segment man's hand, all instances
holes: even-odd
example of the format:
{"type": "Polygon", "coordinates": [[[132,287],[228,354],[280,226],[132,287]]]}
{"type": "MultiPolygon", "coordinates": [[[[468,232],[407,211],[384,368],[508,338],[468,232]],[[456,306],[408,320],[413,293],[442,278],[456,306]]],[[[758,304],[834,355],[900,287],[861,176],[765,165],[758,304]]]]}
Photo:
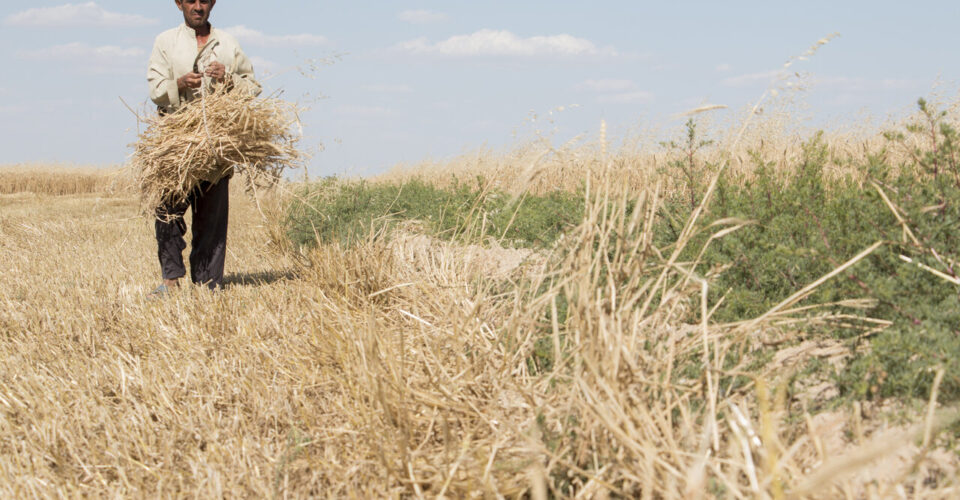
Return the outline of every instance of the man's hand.
{"type": "Polygon", "coordinates": [[[221,62],[214,61],[208,65],[204,74],[218,82],[223,82],[225,77],[225,67],[221,62]]]}
{"type": "Polygon", "coordinates": [[[177,81],[178,89],[182,91],[186,89],[195,89],[201,87],[203,74],[191,72],[181,77],[177,81]]]}

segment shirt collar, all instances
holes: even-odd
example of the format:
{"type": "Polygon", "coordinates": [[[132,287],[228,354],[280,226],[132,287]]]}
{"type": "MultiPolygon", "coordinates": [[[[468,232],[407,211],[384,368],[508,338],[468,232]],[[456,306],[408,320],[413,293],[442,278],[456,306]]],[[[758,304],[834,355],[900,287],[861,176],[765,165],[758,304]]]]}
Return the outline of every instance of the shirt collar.
{"type": "MultiPolygon", "coordinates": [[[[196,31],[190,27],[184,22],[180,26],[181,31],[185,31],[186,33],[196,39],[196,31]]],[[[207,22],[210,26],[210,36],[213,37],[215,32],[215,30],[211,23],[207,22]]]]}

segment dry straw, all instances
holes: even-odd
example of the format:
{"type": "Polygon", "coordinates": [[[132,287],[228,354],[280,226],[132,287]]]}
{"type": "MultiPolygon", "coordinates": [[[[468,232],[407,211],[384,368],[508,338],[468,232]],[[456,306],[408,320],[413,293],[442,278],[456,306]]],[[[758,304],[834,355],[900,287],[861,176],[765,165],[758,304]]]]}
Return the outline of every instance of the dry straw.
{"type": "Polygon", "coordinates": [[[154,116],[143,119],[149,126],[134,145],[133,164],[141,194],[142,209],[147,213],[154,213],[163,203],[182,203],[201,181],[215,181],[234,172],[242,174],[249,191],[276,184],[285,169],[300,167],[304,156],[297,146],[302,135],[296,106],[277,97],[259,98],[240,91],[217,90],[167,116],[154,116]]]}

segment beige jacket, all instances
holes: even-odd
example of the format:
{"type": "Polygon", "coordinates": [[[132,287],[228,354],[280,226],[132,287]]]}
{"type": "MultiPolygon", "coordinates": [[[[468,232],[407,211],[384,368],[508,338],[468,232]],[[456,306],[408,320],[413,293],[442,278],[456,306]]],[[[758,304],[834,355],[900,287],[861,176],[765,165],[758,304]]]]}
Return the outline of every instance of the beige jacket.
{"type": "Polygon", "coordinates": [[[200,89],[189,89],[179,92],[176,80],[186,74],[196,71],[202,73],[207,65],[215,59],[226,67],[226,80],[236,87],[258,95],[261,89],[255,79],[252,65],[233,36],[221,30],[211,27],[211,34],[207,43],[200,49],[197,45],[196,32],[185,24],[160,34],[156,39],[150,59],[147,77],[150,90],[150,98],[162,110],[170,112],[177,109],[183,104],[200,96],[200,89]]]}

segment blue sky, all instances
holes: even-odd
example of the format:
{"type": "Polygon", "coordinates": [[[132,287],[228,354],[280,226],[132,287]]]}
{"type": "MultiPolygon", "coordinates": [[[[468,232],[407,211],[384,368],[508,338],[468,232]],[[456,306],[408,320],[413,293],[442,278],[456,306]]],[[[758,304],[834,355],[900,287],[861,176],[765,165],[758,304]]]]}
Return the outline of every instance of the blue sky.
{"type": "MultiPolygon", "coordinates": [[[[676,114],[708,102],[741,109],[761,94],[787,59],[801,53],[826,34],[841,34],[812,58],[792,68],[809,74],[810,89],[803,94],[811,115],[821,123],[837,123],[865,110],[876,116],[908,108],[939,80],[952,96],[960,71],[954,52],[960,45],[960,2],[828,1],[781,2],[503,1],[276,1],[223,0],[213,9],[212,23],[237,35],[267,88],[311,107],[304,115],[305,148],[316,152],[308,170],[313,175],[377,173],[399,162],[446,158],[479,147],[504,148],[531,134],[530,113],[543,116],[562,105],[566,110],[553,118],[559,139],[597,131],[605,119],[614,135],[678,125],[676,114]]],[[[0,163],[53,162],[106,165],[124,162],[135,136],[136,120],[119,99],[141,108],[146,101],[145,67],[154,36],[183,21],[173,1],[98,0],[73,2],[3,2],[0,16],[0,163]]]]}

